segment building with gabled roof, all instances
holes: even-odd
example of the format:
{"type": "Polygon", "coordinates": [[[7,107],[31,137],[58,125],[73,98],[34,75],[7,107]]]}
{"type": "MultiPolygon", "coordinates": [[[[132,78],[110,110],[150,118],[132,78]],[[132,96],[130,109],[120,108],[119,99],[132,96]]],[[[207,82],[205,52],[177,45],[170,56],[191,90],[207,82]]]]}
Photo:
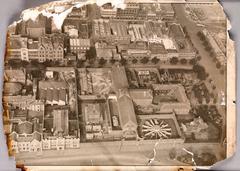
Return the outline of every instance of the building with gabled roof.
{"type": "Polygon", "coordinates": [[[119,96],[117,100],[118,104],[119,113],[119,117],[122,130],[123,136],[125,138],[130,138],[128,139],[136,138],[137,134],[137,128],[138,126],[135,112],[132,100],[129,96],[128,94],[123,94],[119,96]]]}
{"type": "Polygon", "coordinates": [[[28,152],[32,152],[41,151],[42,149],[42,142],[41,144],[42,136],[42,132],[41,134],[42,128],[42,123],[40,123],[38,118],[34,118],[30,121],[21,121],[18,123],[17,124],[15,123],[12,124],[12,131],[10,135],[9,135],[11,142],[12,148],[16,153],[21,152],[27,151],[28,152]]]}

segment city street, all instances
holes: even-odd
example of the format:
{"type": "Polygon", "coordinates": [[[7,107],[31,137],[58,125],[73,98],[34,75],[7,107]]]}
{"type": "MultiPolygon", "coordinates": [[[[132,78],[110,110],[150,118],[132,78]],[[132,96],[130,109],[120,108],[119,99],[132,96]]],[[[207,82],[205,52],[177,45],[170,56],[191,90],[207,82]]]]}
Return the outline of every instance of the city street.
{"type": "Polygon", "coordinates": [[[209,54],[205,49],[205,48],[197,35],[198,32],[202,30],[202,27],[196,26],[198,25],[187,17],[184,9],[184,5],[182,4],[173,4],[173,6],[176,12],[177,18],[177,20],[182,24],[180,25],[185,26],[189,34],[191,40],[195,47],[199,52],[200,56],[202,57],[200,61],[199,62],[201,65],[205,67],[206,71],[214,81],[216,86],[216,90],[220,93],[221,91],[225,91],[226,87],[226,77],[220,73],[219,69],[216,68],[216,64],[212,59],[209,54]]]}
{"type": "MultiPolygon", "coordinates": [[[[122,147],[120,142],[115,142],[110,144],[106,145],[99,143],[89,143],[81,144],[80,149],[67,149],[62,151],[58,151],[54,150],[44,151],[40,153],[22,153],[21,156],[16,155],[16,159],[21,163],[27,165],[84,165],[102,165],[103,162],[106,165],[146,165],[154,156],[154,144],[144,145],[138,145],[138,143],[132,143],[132,145],[123,145],[122,147]],[[149,148],[150,145],[153,148],[149,148]]],[[[169,158],[169,151],[173,148],[179,150],[191,148],[195,151],[200,151],[204,150],[215,153],[216,151],[221,153],[221,148],[220,144],[216,143],[199,143],[196,147],[196,144],[186,143],[182,144],[178,143],[165,143],[160,141],[156,147],[156,153],[154,162],[150,163],[153,165],[180,165],[180,162],[171,160],[169,158]]],[[[216,153],[219,159],[221,159],[221,155],[216,153]]]]}

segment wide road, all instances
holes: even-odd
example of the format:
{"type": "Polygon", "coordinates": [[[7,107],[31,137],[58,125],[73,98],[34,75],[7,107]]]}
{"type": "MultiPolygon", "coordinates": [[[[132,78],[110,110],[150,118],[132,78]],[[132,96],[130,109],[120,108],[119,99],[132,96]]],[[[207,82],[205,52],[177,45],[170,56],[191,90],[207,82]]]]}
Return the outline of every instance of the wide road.
{"type": "Polygon", "coordinates": [[[58,150],[53,150],[45,151],[37,153],[21,153],[21,155],[17,154],[16,156],[17,162],[26,165],[76,165],[74,166],[83,165],[102,165],[104,162],[104,165],[147,165],[154,157],[154,159],[151,165],[181,165],[180,162],[171,160],[169,158],[169,152],[173,147],[180,151],[184,149],[188,149],[190,147],[196,151],[203,152],[203,150],[215,153],[220,160],[219,154],[221,154],[222,148],[221,144],[213,143],[197,143],[193,144],[189,143],[173,143],[159,142],[157,145],[153,143],[142,145],[132,141],[131,145],[125,145],[121,146],[121,143],[115,142],[110,144],[94,143],[87,143],[81,144],[80,149],[69,149],[57,151],[58,150]],[[154,155],[154,149],[156,149],[155,158],[154,155]]]}
{"type": "Polygon", "coordinates": [[[205,49],[204,44],[203,46],[202,42],[197,35],[198,32],[202,30],[202,27],[197,26],[197,24],[186,16],[185,10],[184,7],[185,4],[175,4],[173,5],[175,10],[178,22],[183,26],[185,26],[194,45],[199,52],[199,53],[202,58],[199,63],[205,67],[207,73],[208,72],[213,81],[214,81],[217,88],[216,89],[219,93],[226,90],[226,77],[220,73],[219,69],[216,68],[216,64],[212,59],[209,54],[205,49]]]}

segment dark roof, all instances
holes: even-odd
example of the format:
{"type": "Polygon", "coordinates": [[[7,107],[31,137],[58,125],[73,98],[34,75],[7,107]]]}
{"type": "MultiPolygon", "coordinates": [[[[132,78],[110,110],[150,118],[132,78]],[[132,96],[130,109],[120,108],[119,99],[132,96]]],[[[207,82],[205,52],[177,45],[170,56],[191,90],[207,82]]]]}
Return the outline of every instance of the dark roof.
{"type": "Polygon", "coordinates": [[[62,89],[60,90],[59,91],[59,100],[64,101],[66,101],[66,90],[62,89]]]}
{"type": "Polygon", "coordinates": [[[16,109],[12,111],[10,111],[11,117],[12,119],[17,120],[26,121],[28,117],[28,111],[26,110],[20,110],[16,109]]]}
{"type": "Polygon", "coordinates": [[[53,90],[49,89],[47,89],[46,100],[51,101],[53,100],[53,90]]]}
{"type": "Polygon", "coordinates": [[[21,123],[20,122],[17,126],[16,132],[19,134],[25,134],[23,133],[27,134],[31,134],[33,130],[32,128],[33,124],[31,122],[27,121],[21,123]]]}
{"type": "Polygon", "coordinates": [[[67,86],[66,82],[62,81],[39,81],[39,89],[66,89],[67,87],[67,86]]]}
{"type": "Polygon", "coordinates": [[[185,35],[180,24],[171,24],[170,27],[171,35],[172,33],[173,37],[177,39],[178,38],[185,38],[185,35]]]}
{"type": "Polygon", "coordinates": [[[167,52],[163,44],[157,43],[151,43],[149,47],[150,50],[152,54],[166,54],[167,52]]]}
{"type": "Polygon", "coordinates": [[[34,21],[30,19],[31,20],[26,21],[27,28],[45,28],[47,23],[48,18],[42,15],[39,15],[36,19],[35,21],[34,19],[34,21]]]}
{"type": "Polygon", "coordinates": [[[53,100],[58,101],[59,99],[59,90],[55,89],[53,89],[52,96],[53,96],[53,100]]]}

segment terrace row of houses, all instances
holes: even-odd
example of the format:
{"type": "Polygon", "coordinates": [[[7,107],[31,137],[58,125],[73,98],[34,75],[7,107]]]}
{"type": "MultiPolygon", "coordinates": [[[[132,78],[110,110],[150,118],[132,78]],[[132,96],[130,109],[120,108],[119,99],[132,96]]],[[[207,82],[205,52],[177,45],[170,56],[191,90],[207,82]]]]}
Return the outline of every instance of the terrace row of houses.
{"type": "Polygon", "coordinates": [[[173,20],[175,16],[175,13],[171,4],[157,4],[151,3],[153,4],[135,3],[126,3],[126,5],[124,9],[118,8],[113,7],[110,3],[107,3],[100,7],[100,14],[102,18],[113,19],[135,20],[147,20],[145,19],[152,20],[173,20]]]}
{"type": "Polygon", "coordinates": [[[41,139],[41,135],[39,132],[35,132],[31,134],[18,134],[15,132],[14,132],[10,134],[11,146],[11,150],[16,153],[23,152],[40,152],[44,150],[62,150],[66,149],[79,148],[80,146],[80,139],[78,138],[73,137],[69,136],[65,137],[54,137],[56,136],[49,137],[45,139],[41,139]]]}
{"type": "Polygon", "coordinates": [[[11,128],[9,136],[10,137],[11,145],[12,150],[17,153],[20,152],[38,152],[44,150],[51,150],[49,149],[59,150],[67,148],[79,148],[80,139],[77,136],[69,134],[69,127],[68,110],[53,110],[52,114],[52,118],[44,118],[44,110],[37,111],[27,110],[20,110],[17,109],[10,111],[10,120],[11,128]]]}

